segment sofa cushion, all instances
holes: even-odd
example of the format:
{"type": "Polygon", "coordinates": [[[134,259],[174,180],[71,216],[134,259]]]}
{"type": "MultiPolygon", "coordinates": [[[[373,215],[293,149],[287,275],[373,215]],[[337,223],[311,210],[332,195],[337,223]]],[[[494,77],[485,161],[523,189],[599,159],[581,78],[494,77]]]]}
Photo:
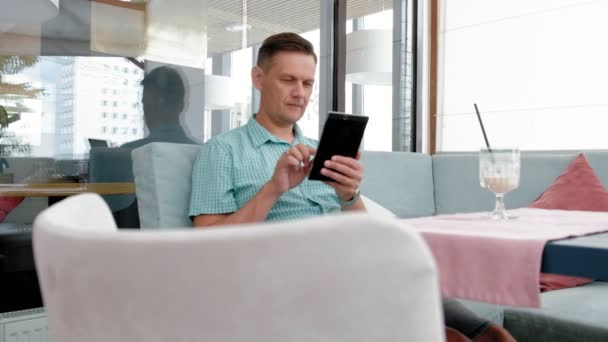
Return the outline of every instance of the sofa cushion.
{"type": "Polygon", "coordinates": [[[517,341],[544,342],[603,342],[608,340],[608,330],[601,326],[588,324],[580,321],[574,321],[549,315],[543,312],[519,311],[515,309],[505,309],[505,322],[504,326],[512,335],[517,341]]]}
{"type": "MultiPolygon", "coordinates": [[[[132,160],[131,153],[133,149],[127,148],[112,148],[96,147],[89,150],[89,182],[133,182],[133,177],[132,160]]],[[[113,212],[127,207],[132,204],[135,199],[135,195],[108,195],[103,197],[113,212]]]]}
{"type": "Polygon", "coordinates": [[[556,180],[529,206],[530,208],[568,210],[593,211],[608,211],[608,193],[585,158],[583,153],[576,157],[556,180]]]}
{"type": "MultiPolygon", "coordinates": [[[[479,176],[478,153],[472,152],[468,153],[449,153],[433,155],[433,176],[435,196],[435,210],[437,214],[460,213],[493,210],[495,202],[494,194],[480,186],[479,176]]],[[[506,194],[505,202],[507,209],[512,208],[526,207],[542,194],[577,155],[577,152],[521,152],[521,167],[520,186],[512,192],[506,194]]],[[[603,152],[603,159],[608,160],[608,153],[603,152]]],[[[604,169],[608,169],[608,165],[598,162],[604,169]]],[[[594,160],[600,159],[598,155],[594,155],[594,160]]]]}
{"type": "Polygon", "coordinates": [[[435,211],[434,206],[432,170],[432,160],[427,154],[402,152],[380,152],[364,151],[361,158],[364,169],[364,177],[361,187],[361,193],[372,199],[399,217],[403,218],[433,215],[435,211]]]}
{"type": "Polygon", "coordinates": [[[608,288],[608,282],[595,282],[580,287],[558,290],[541,294],[542,307],[538,309],[520,308],[505,308],[505,326],[514,336],[519,341],[597,341],[608,341],[608,303],[605,299],[608,288]]]}
{"type": "Polygon", "coordinates": [[[608,189],[608,151],[585,151],[585,156],[587,160],[593,169],[605,188],[608,189]]]}
{"type": "Polygon", "coordinates": [[[188,214],[191,190],[191,179],[192,165],[200,150],[200,145],[194,145],[163,143],[150,143],[132,151],[133,163],[133,170],[137,196],[141,229],[155,229],[169,227],[182,227],[193,226],[188,214]]]}
{"type": "Polygon", "coordinates": [[[559,314],[560,317],[568,318],[605,327],[608,327],[608,282],[598,281],[578,287],[548,292],[541,295],[541,311],[553,315],[559,314]]]}
{"type": "Polygon", "coordinates": [[[396,215],[381,205],[367,197],[362,195],[361,198],[362,199],[368,213],[372,215],[378,215],[383,216],[396,217],[396,215]]]}

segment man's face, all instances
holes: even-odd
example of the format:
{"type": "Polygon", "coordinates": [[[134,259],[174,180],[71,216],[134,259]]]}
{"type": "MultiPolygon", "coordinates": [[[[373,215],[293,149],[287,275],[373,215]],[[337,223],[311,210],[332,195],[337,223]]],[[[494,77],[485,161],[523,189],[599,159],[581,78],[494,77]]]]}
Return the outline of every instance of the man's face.
{"type": "Polygon", "coordinates": [[[278,123],[287,124],[294,124],[303,116],[310,98],[313,88],[316,65],[313,56],[307,55],[297,52],[279,52],[273,56],[269,64],[261,68],[256,66],[252,72],[254,86],[261,92],[260,105],[260,110],[267,114],[269,118],[278,123]]]}
{"type": "Polygon", "coordinates": [[[152,109],[156,104],[155,98],[152,93],[152,92],[149,88],[147,89],[145,85],[143,88],[142,98],[142,102],[144,113],[148,110],[152,109]]]}

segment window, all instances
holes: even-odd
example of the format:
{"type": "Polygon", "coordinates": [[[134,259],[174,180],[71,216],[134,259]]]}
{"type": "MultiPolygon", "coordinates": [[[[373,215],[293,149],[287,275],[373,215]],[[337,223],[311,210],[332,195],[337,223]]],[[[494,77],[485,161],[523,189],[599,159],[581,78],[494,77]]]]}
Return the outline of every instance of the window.
{"type": "Polygon", "coordinates": [[[114,119],[117,119],[118,117],[118,115],[115,111],[112,115],[113,120],[114,119]]]}
{"type": "Polygon", "coordinates": [[[128,117],[126,113],[123,113],[122,115],[122,119],[125,120],[127,120],[128,117]]]}
{"type": "Polygon", "coordinates": [[[608,11],[608,1],[494,1],[472,0],[464,2],[452,1],[448,7],[445,0],[442,3],[445,16],[439,39],[441,43],[439,60],[444,62],[438,68],[440,82],[437,93],[439,99],[437,112],[436,141],[438,151],[476,151],[485,144],[473,105],[478,104],[490,144],[494,146],[517,147],[528,150],[608,149],[605,131],[608,122],[605,80],[608,79],[608,46],[597,42],[603,41],[608,28],[605,18],[608,11]]]}
{"type": "Polygon", "coordinates": [[[107,112],[103,112],[102,114],[102,118],[107,118],[108,117],[108,113],[107,112]]]}
{"type": "Polygon", "coordinates": [[[108,127],[104,126],[102,128],[102,134],[106,134],[108,131],[108,127]]]}
{"type": "MultiPolygon", "coordinates": [[[[371,1],[370,5],[376,7],[375,13],[355,18],[347,23],[347,44],[359,40],[365,42],[367,47],[372,42],[383,42],[372,49],[381,49],[385,60],[376,63],[387,68],[381,72],[376,72],[378,80],[356,70],[346,70],[346,100],[345,107],[347,112],[355,114],[368,116],[373,123],[367,125],[363,142],[363,149],[368,150],[391,151],[392,147],[392,120],[392,44],[393,10],[389,8],[383,10],[383,1],[371,1]]],[[[355,53],[349,51],[347,47],[347,60],[355,59],[359,56],[355,53]]]]}
{"type": "Polygon", "coordinates": [[[414,50],[415,35],[414,14],[416,1],[389,1],[375,0],[367,1],[363,7],[360,0],[347,0],[346,45],[346,55],[345,112],[368,116],[369,120],[362,145],[364,150],[389,151],[416,151],[416,144],[414,132],[415,104],[411,101],[415,89],[414,64],[415,66],[414,50]]]}

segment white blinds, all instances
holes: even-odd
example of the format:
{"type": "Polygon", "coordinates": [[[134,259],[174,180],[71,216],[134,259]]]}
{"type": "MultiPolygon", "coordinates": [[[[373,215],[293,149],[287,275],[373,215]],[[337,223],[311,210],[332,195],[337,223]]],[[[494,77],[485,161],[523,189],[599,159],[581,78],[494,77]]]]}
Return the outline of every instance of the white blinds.
{"type": "Polygon", "coordinates": [[[484,144],[473,106],[475,102],[479,105],[491,144],[495,146],[510,146],[536,150],[563,149],[608,149],[605,129],[608,125],[608,45],[604,43],[608,33],[608,1],[570,0],[468,0],[450,1],[444,0],[440,32],[439,103],[437,116],[437,151],[477,150],[484,144]]]}

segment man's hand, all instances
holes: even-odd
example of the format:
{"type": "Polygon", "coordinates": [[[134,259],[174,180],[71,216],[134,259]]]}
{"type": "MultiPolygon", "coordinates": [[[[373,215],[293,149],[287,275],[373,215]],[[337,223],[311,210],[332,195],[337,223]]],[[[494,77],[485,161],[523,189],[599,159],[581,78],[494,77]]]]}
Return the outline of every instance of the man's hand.
{"type": "Polygon", "coordinates": [[[325,181],[324,183],[334,188],[337,196],[343,201],[348,201],[352,199],[357,192],[363,178],[363,168],[359,161],[361,153],[360,150],[355,158],[340,156],[334,156],[329,160],[325,161],[324,166],[320,173],[336,181],[334,182],[325,181]]]}
{"type": "Polygon", "coordinates": [[[300,184],[309,174],[312,168],[312,162],[311,158],[316,152],[315,148],[302,144],[298,144],[287,151],[279,158],[273,175],[271,179],[267,184],[269,186],[275,191],[281,194],[300,184]]]}

